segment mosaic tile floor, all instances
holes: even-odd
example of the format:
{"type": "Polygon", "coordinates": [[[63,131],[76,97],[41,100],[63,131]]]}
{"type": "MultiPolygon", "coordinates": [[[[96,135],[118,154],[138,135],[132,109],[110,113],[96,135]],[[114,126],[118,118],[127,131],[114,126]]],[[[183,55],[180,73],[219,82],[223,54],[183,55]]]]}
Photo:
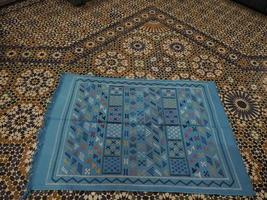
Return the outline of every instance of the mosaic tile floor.
{"type": "MultiPolygon", "coordinates": [[[[267,29],[267,17],[228,0],[207,0],[200,3],[196,0],[140,0],[136,1],[116,0],[92,0],[83,7],[77,8],[73,7],[64,0],[29,0],[4,8],[0,10],[0,35],[0,140],[0,199],[18,199],[23,193],[36,144],[37,134],[43,123],[43,118],[52,95],[57,85],[61,73],[68,72],[83,74],[92,74],[96,76],[159,79],[173,79],[212,80],[216,82],[221,99],[232,126],[243,158],[257,195],[256,199],[264,199],[267,195],[266,191],[267,185],[267,122],[267,41],[266,37],[267,29]]],[[[81,198],[116,199],[217,199],[224,198],[219,196],[132,192],[102,192],[39,191],[30,193],[30,198],[37,199],[43,197],[68,199],[81,198]]]]}

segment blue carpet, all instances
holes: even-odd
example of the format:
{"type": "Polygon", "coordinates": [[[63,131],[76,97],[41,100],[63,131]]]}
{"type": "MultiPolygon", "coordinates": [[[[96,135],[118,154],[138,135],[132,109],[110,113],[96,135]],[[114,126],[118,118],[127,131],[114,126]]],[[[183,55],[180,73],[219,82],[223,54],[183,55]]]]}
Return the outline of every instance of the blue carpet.
{"type": "Polygon", "coordinates": [[[229,195],[254,195],[252,187],[243,164],[230,127],[213,82],[179,81],[154,81],[99,78],[65,74],[54,96],[52,104],[46,116],[45,126],[40,134],[38,151],[34,158],[29,189],[34,190],[86,190],[97,191],[108,190],[174,192],[182,192],[229,195]]]}

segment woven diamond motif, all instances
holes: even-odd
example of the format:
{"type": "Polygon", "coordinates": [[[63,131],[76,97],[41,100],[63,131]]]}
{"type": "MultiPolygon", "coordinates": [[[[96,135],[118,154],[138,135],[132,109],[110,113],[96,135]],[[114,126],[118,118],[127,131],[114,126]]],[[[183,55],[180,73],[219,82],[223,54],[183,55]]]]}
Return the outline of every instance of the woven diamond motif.
{"type": "Polygon", "coordinates": [[[122,108],[117,106],[113,106],[115,107],[110,107],[109,110],[109,114],[108,121],[111,122],[121,122],[122,118],[122,108]]]}
{"type": "Polygon", "coordinates": [[[168,125],[175,125],[179,124],[179,122],[178,113],[176,109],[164,109],[164,115],[165,123],[168,125]]]}
{"type": "Polygon", "coordinates": [[[122,124],[108,123],[107,126],[107,137],[112,138],[120,138],[121,136],[122,128],[122,124]]]}
{"type": "Polygon", "coordinates": [[[178,176],[187,176],[189,175],[189,171],[187,166],[186,161],[184,158],[180,158],[178,159],[170,159],[170,169],[171,175],[178,176]]]}
{"type": "Polygon", "coordinates": [[[185,157],[184,147],[183,146],[183,142],[179,140],[171,140],[167,142],[169,143],[168,144],[169,156],[172,157],[185,157]]]}
{"type": "Polygon", "coordinates": [[[120,173],[121,169],[121,162],[120,157],[104,157],[103,166],[103,173],[106,174],[116,174],[120,173]]]}
{"type": "Polygon", "coordinates": [[[186,88],[180,89],[179,87],[178,91],[179,95],[180,109],[181,116],[180,116],[182,124],[188,124],[206,126],[209,124],[207,110],[205,109],[205,105],[203,101],[202,95],[200,89],[192,89],[186,88]]]}
{"type": "Polygon", "coordinates": [[[105,156],[120,156],[121,146],[120,139],[106,139],[105,150],[105,156]]]}
{"type": "Polygon", "coordinates": [[[171,140],[175,140],[182,139],[181,133],[181,129],[180,126],[166,126],[167,136],[167,138],[171,140]]]}

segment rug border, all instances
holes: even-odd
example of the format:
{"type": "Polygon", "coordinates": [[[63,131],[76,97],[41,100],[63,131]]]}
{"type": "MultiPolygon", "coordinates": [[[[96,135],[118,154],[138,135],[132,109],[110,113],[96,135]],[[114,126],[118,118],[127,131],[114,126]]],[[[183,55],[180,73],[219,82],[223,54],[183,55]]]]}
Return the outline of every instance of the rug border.
{"type": "Polygon", "coordinates": [[[25,187],[23,195],[22,194],[21,199],[27,199],[27,198],[32,190],[33,176],[33,174],[35,170],[37,167],[37,165],[42,148],[44,144],[44,139],[47,127],[49,121],[49,117],[48,117],[52,112],[54,105],[55,102],[62,88],[64,81],[69,73],[62,73],[59,78],[59,82],[54,92],[51,96],[52,96],[47,106],[47,109],[44,115],[43,121],[42,125],[37,134],[36,144],[36,148],[31,159],[32,161],[30,165],[30,168],[28,172],[28,181],[25,187]]]}

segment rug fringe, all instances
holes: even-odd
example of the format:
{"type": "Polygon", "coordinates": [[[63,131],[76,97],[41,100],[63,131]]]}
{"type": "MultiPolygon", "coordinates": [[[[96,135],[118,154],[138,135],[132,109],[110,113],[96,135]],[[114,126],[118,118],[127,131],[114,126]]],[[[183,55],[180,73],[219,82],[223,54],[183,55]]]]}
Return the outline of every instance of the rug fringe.
{"type": "Polygon", "coordinates": [[[60,79],[57,87],[51,98],[50,102],[48,104],[46,112],[41,129],[39,129],[39,133],[37,133],[37,142],[36,146],[37,146],[33,155],[32,158],[31,166],[28,173],[28,182],[25,187],[24,192],[21,198],[19,199],[23,200],[27,199],[31,191],[32,185],[33,173],[35,170],[39,157],[40,151],[42,148],[45,135],[46,129],[48,122],[48,117],[52,111],[54,103],[60,91],[64,81],[63,81],[65,77],[68,73],[64,73],[60,75],[60,79]]]}

